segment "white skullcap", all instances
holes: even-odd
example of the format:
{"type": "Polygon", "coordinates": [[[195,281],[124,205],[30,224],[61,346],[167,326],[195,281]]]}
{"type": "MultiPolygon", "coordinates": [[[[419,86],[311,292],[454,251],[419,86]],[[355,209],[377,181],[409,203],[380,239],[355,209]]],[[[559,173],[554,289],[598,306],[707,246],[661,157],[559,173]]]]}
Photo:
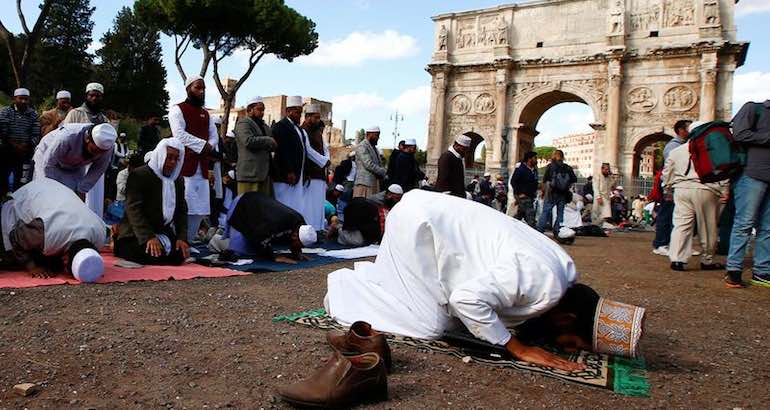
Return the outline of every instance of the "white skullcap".
{"type": "Polygon", "coordinates": [[[99,83],[94,82],[92,83],[87,84],[85,93],[88,93],[92,91],[97,91],[103,94],[104,94],[104,89],[103,85],[99,83]]]}
{"type": "Polygon", "coordinates": [[[320,104],[312,103],[314,104],[308,104],[305,108],[305,113],[308,114],[313,114],[320,113],[320,104]]]}
{"type": "Polygon", "coordinates": [[[309,246],[317,242],[317,234],[314,228],[310,225],[304,225],[299,228],[299,238],[301,243],[305,246],[309,246]]]}
{"type": "Polygon", "coordinates": [[[255,96],[247,102],[246,106],[248,107],[248,106],[259,103],[264,103],[263,100],[264,99],[260,96],[255,96]]]}
{"type": "Polygon", "coordinates": [[[367,133],[379,133],[380,131],[380,130],[379,126],[371,126],[364,131],[367,133]]]}
{"type": "Polygon", "coordinates": [[[102,258],[96,250],[91,248],[85,248],[76,253],[72,261],[72,273],[75,278],[84,283],[91,283],[96,281],[104,274],[104,264],[102,258]]]}
{"type": "Polygon", "coordinates": [[[193,76],[188,76],[186,80],[185,81],[185,88],[187,88],[196,81],[200,80],[204,80],[203,79],[200,75],[191,75],[193,76]]]}
{"type": "Polygon", "coordinates": [[[104,123],[95,126],[91,131],[91,135],[92,139],[97,146],[98,147],[103,150],[108,150],[112,149],[114,145],[117,138],[117,133],[114,127],[108,123],[104,123]]]}
{"type": "Polygon", "coordinates": [[[56,99],[71,99],[71,94],[69,91],[63,90],[61,91],[59,91],[56,95],[56,99]]]}
{"type": "Polygon", "coordinates": [[[30,96],[30,92],[28,89],[24,88],[18,88],[14,90],[14,97],[19,96],[30,96]]]}
{"type": "Polygon", "coordinates": [[[688,133],[690,133],[696,128],[706,123],[706,121],[695,121],[691,123],[688,128],[688,133]]]}
{"type": "Polygon", "coordinates": [[[287,97],[287,108],[296,107],[302,107],[303,105],[303,101],[301,96],[291,96],[287,97]]]}
{"type": "Polygon", "coordinates": [[[124,137],[126,136],[126,133],[125,132],[121,132],[119,135],[119,136],[124,137]]]}
{"type": "Polygon", "coordinates": [[[616,189],[621,191],[624,190],[623,186],[617,186],[616,189]]]}
{"type": "Polygon", "coordinates": [[[417,144],[415,139],[406,139],[404,143],[404,145],[409,146],[416,146],[417,144]]]}
{"type": "Polygon", "coordinates": [[[340,184],[338,184],[335,186],[335,190],[340,192],[344,192],[345,190],[344,186],[340,184]]]}
{"type": "Polygon", "coordinates": [[[561,227],[558,233],[558,237],[562,239],[574,238],[576,236],[576,232],[574,230],[567,227],[561,227]]]}
{"type": "Polygon", "coordinates": [[[486,172],[482,175],[485,177],[491,177],[491,173],[487,172],[486,172]]]}
{"type": "Polygon", "coordinates": [[[402,195],[404,193],[402,187],[398,184],[391,184],[387,189],[390,193],[402,195]]]}
{"type": "Polygon", "coordinates": [[[229,170],[227,174],[231,179],[235,179],[235,171],[233,170],[229,170]]]}
{"type": "Polygon", "coordinates": [[[585,199],[588,201],[592,201],[593,199],[593,197],[590,193],[585,195],[585,199]]]}
{"type": "Polygon", "coordinates": [[[213,121],[215,125],[221,125],[222,123],[222,117],[217,115],[213,117],[213,121]]]}
{"type": "Polygon", "coordinates": [[[235,135],[233,131],[231,130],[226,133],[226,137],[235,138],[235,135]]]}
{"type": "Polygon", "coordinates": [[[470,147],[472,140],[469,136],[465,135],[460,135],[456,137],[455,142],[456,143],[462,146],[466,147],[470,147]]]}

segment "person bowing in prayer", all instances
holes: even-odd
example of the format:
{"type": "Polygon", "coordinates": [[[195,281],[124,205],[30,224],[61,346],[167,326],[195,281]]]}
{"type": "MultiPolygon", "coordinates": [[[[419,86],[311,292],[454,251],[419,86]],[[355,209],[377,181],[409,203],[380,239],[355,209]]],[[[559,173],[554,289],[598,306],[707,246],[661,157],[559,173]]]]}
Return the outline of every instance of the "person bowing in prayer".
{"type": "Polygon", "coordinates": [[[64,257],[67,257],[66,268],[75,278],[82,282],[94,282],[102,276],[104,269],[103,261],[97,250],[106,244],[108,230],[103,221],[88,208],[69,188],[54,180],[46,178],[38,178],[11,194],[11,199],[3,203],[0,212],[0,224],[2,231],[2,265],[5,270],[21,267],[26,268],[35,278],[46,278],[56,275],[65,268],[64,257]]]}
{"type": "Polygon", "coordinates": [[[184,184],[179,178],[184,161],[185,151],[184,146],[177,138],[167,138],[161,140],[152,152],[148,163],[133,170],[128,176],[124,217],[120,225],[115,246],[115,255],[132,262],[148,265],[181,265],[189,255],[189,246],[187,240],[187,209],[184,184]]]}

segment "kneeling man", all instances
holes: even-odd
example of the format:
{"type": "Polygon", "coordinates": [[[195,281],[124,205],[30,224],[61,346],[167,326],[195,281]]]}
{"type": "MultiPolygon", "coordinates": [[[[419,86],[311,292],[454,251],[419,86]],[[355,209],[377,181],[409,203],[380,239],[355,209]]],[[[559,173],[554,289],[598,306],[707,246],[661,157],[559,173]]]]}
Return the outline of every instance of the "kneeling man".
{"type": "Polygon", "coordinates": [[[330,316],[342,324],[349,325],[360,320],[369,322],[376,330],[421,338],[439,338],[446,332],[464,326],[476,337],[490,343],[505,346],[512,355],[520,360],[570,371],[581,369],[583,365],[569,361],[540,348],[524,344],[516,331],[508,330],[531,319],[540,318],[528,327],[564,347],[585,349],[591,346],[594,315],[600,297],[590,287],[576,284],[578,277],[573,260],[556,244],[524,223],[479,203],[436,193],[414,190],[409,192],[389,214],[383,239],[375,262],[356,263],[355,270],[341,269],[329,275],[325,306],[330,316]]]}
{"type": "Polygon", "coordinates": [[[148,164],[137,168],[129,174],[126,186],[125,214],[119,228],[118,237],[115,244],[115,255],[133,262],[152,265],[181,265],[189,255],[189,247],[186,241],[187,235],[187,209],[184,193],[184,182],[179,178],[184,158],[184,145],[176,138],[167,138],[160,141],[154,150],[150,152],[148,164]]]}
{"type": "Polygon", "coordinates": [[[55,275],[64,269],[64,256],[67,256],[67,269],[74,277],[82,282],[94,282],[102,276],[104,268],[103,261],[97,250],[104,246],[107,238],[107,228],[100,218],[92,212],[72,190],[58,182],[47,178],[38,178],[11,194],[11,199],[2,204],[0,212],[0,225],[2,229],[2,265],[7,269],[13,269],[19,266],[26,268],[34,277],[47,278],[55,275]]]}

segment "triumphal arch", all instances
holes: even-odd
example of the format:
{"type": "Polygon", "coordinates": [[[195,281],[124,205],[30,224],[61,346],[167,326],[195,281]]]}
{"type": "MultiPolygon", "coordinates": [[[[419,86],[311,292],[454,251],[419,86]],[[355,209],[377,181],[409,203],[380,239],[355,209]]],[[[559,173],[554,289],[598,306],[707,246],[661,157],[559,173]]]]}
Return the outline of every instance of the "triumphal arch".
{"type": "MultiPolygon", "coordinates": [[[[561,102],[583,102],[590,107],[595,120],[589,125],[596,131],[594,170],[603,162],[610,162],[615,170],[630,177],[641,150],[652,142],[671,138],[674,122],[679,119],[730,119],[732,111],[731,104],[733,73],[745,60],[748,44],[736,41],[734,18],[735,0],[538,0],[529,2],[435,16],[435,50],[427,70],[432,75],[432,85],[428,145],[428,172],[433,175],[438,158],[458,134],[471,135],[475,144],[485,141],[485,169],[493,173],[508,174],[524,152],[531,149],[534,143],[539,119],[546,110],[561,102]]],[[[470,152],[467,165],[474,160],[470,152]]]]}

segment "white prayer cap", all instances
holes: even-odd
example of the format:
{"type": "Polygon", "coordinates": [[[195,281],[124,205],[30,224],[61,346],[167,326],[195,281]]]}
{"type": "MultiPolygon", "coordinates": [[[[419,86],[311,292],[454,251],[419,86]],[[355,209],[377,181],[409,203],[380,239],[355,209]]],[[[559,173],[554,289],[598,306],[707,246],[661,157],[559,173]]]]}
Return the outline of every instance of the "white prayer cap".
{"type": "Polygon", "coordinates": [[[287,97],[287,108],[296,107],[302,107],[303,105],[303,101],[301,96],[291,96],[287,97]]]}
{"type": "Polygon", "coordinates": [[[117,138],[117,133],[114,127],[108,123],[105,123],[94,126],[91,132],[91,137],[96,145],[103,150],[108,150],[112,149],[117,138]]]}
{"type": "Polygon", "coordinates": [[[404,193],[402,187],[398,184],[391,184],[388,188],[388,192],[395,194],[401,195],[404,193]]]}
{"type": "Polygon", "coordinates": [[[88,93],[92,91],[97,91],[103,94],[104,94],[104,88],[102,84],[94,82],[87,84],[85,92],[88,93]]]}
{"type": "Polygon", "coordinates": [[[19,96],[30,96],[30,92],[28,89],[24,88],[18,88],[14,90],[14,97],[19,96]]]}
{"type": "Polygon", "coordinates": [[[235,178],[235,171],[233,170],[229,170],[227,174],[230,178],[234,180],[235,178]]]}
{"type": "Polygon", "coordinates": [[[71,99],[71,94],[69,91],[63,90],[61,91],[59,91],[56,95],[56,99],[71,99]]]}
{"type": "Polygon", "coordinates": [[[226,137],[235,138],[235,135],[233,131],[231,130],[226,133],[226,137]]]}
{"type": "Polygon", "coordinates": [[[217,115],[218,116],[213,116],[213,121],[215,125],[221,125],[222,123],[222,117],[217,115]]]}
{"type": "Polygon", "coordinates": [[[411,138],[412,139],[406,139],[404,143],[405,146],[416,146],[417,144],[415,139],[411,138]]]}
{"type": "Polygon", "coordinates": [[[248,107],[248,106],[259,103],[263,103],[263,98],[260,96],[255,96],[247,102],[246,106],[248,107]]]}
{"type": "Polygon", "coordinates": [[[470,147],[472,140],[469,136],[465,135],[460,135],[456,137],[455,142],[456,143],[462,146],[466,147],[470,147]]]}
{"type": "Polygon", "coordinates": [[[345,190],[344,186],[340,184],[338,184],[335,186],[335,190],[340,192],[344,192],[345,190]]]}
{"type": "Polygon", "coordinates": [[[623,186],[618,186],[617,185],[616,190],[622,191],[624,190],[623,186]]]}
{"type": "Polygon", "coordinates": [[[96,250],[92,248],[85,248],[76,253],[72,261],[72,273],[75,278],[84,283],[91,283],[96,281],[104,274],[104,263],[102,258],[96,250]]]}
{"type": "Polygon", "coordinates": [[[193,76],[188,76],[186,80],[185,81],[185,88],[187,88],[196,81],[200,80],[204,80],[203,79],[200,75],[191,75],[193,76]]]}
{"type": "Polygon", "coordinates": [[[118,135],[121,137],[125,137],[126,135],[126,133],[124,132],[122,132],[118,135]]]}
{"type": "Polygon", "coordinates": [[[308,104],[305,108],[305,113],[308,114],[313,114],[320,113],[320,104],[312,103],[314,104],[308,104]]]}
{"type": "Polygon", "coordinates": [[[695,129],[700,126],[706,123],[706,121],[695,121],[691,123],[688,128],[688,133],[690,133],[695,129]]]}
{"type": "Polygon", "coordinates": [[[485,177],[491,177],[491,173],[487,172],[486,172],[482,175],[485,177]]]}
{"type": "Polygon", "coordinates": [[[585,195],[585,199],[588,201],[592,201],[593,199],[593,197],[590,193],[585,195]]]}
{"type": "Polygon", "coordinates": [[[317,242],[317,234],[314,228],[310,225],[304,225],[299,228],[299,238],[301,243],[305,246],[309,246],[317,242]]]}
{"type": "Polygon", "coordinates": [[[573,230],[569,228],[565,227],[561,227],[558,233],[558,237],[562,239],[574,238],[576,236],[576,232],[573,230]]]}
{"type": "Polygon", "coordinates": [[[379,126],[371,126],[364,131],[367,133],[379,133],[380,131],[380,130],[379,126]]]}

